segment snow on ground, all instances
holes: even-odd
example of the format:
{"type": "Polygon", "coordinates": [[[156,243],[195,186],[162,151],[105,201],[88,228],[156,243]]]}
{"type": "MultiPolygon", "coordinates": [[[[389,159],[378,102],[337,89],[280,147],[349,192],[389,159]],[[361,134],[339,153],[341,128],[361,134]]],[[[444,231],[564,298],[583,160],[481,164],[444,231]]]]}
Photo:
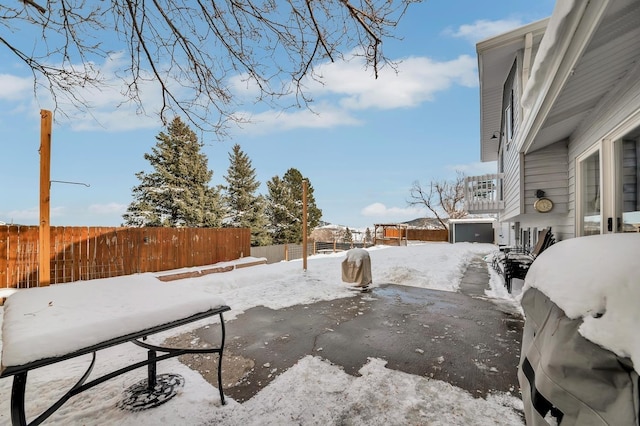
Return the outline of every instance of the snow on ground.
{"type": "MultiPolygon", "coordinates": [[[[467,392],[443,382],[387,369],[383,360],[373,358],[361,369],[359,377],[349,376],[340,368],[316,356],[306,356],[243,405],[227,397],[227,405],[221,407],[218,392],[197,373],[173,358],[158,364],[158,373],[175,373],[184,376],[186,383],[179,395],[161,406],[141,412],[123,411],[117,407],[124,390],[146,376],[146,369],[139,369],[108,381],[69,400],[45,424],[68,425],[187,425],[210,424],[237,425],[319,425],[342,424],[365,425],[423,424],[438,425],[515,425],[523,423],[516,410],[522,410],[522,401],[513,395],[496,393],[486,399],[475,398],[467,392]]],[[[183,294],[199,292],[221,299],[233,309],[224,315],[227,322],[249,308],[260,305],[275,309],[296,305],[355,296],[341,280],[341,265],[345,252],[309,257],[306,271],[302,271],[302,261],[295,261],[241,268],[231,271],[162,283],[173,289],[176,298],[183,294]]],[[[466,266],[474,256],[490,254],[497,247],[487,244],[420,243],[402,247],[377,247],[369,249],[374,286],[387,283],[450,291],[457,290],[466,266]]],[[[90,361],[90,355],[36,370],[29,374],[26,399],[28,419],[48,407],[78,380],[90,361]]],[[[98,352],[93,377],[144,358],[147,354],[142,349],[126,344],[98,352]]],[[[12,379],[2,379],[0,383],[0,424],[10,424],[9,406],[12,379]]],[[[491,272],[491,289],[487,295],[517,309],[518,304],[504,289],[500,278],[491,272]]],[[[203,320],[150,338],[151,343],[157,343],[168,337],[208,324],[212,320],[203,320]]],[[[135,275],[135,281],[158,282],[155,273],[135,275]]],[[[114,284],[131,281],[133,277],[118,277],[99,281],[114,284]]],[[[45,336],[33,345],[47,344],[45,336]]]]}

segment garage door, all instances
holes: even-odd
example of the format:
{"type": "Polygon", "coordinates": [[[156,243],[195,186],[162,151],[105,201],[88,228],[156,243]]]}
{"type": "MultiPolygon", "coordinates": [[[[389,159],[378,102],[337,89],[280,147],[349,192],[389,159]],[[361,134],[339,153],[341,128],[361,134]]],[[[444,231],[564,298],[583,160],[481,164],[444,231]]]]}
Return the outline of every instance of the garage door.
{"type": "Polygon", "coordinates": [[[451,240],[453,242],[468,242],[487,243],[494,244],[494,231],[492,223],[453,223],[451,233],[452,231],[451,240]]]}

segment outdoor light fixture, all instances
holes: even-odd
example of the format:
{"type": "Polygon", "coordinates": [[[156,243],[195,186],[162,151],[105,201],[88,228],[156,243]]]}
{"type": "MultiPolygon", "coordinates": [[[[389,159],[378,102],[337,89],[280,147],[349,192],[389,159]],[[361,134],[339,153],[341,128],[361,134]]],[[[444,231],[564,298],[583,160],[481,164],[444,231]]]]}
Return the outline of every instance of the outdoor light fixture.
{"type": "Polygon", "coordinates": [[[491,139],[497,139],[499,135],[501,135],[500,131],[495,131],[491,137],[491,139]]]}

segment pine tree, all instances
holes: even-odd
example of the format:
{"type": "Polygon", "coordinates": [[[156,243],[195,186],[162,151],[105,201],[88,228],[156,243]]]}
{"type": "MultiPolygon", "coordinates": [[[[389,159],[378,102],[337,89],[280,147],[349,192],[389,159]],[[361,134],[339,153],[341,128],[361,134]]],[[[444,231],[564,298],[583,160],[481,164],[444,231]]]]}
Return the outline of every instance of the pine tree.
{"type": "Polygon", "coordinates": [[[221,188],[225,191],[222,199],[227,215],[225,222],[225,226],[245,228],[251,228],[251,246],[259,246],[271,244],[271,238],[268,231],[268,218],[265,212],[265,198],[255,193],[260,185],[256,178],[256,174],[249,158],[241,149],[240,145],[235,144],[229,156],[230,165],[224,178],[228,185],[221,188]]]}
{"type": "Polygon", "coordinates": [[[367,227],[365,231],[364,242],[367,243],[372,243],[372,235],[370,229],[367,227]]]}
{"type": "MultiPolygon", "coordinates": [[[[270,219],[273,242],[277,244],[286,243],[302,243],[302,215],[303,175],[297,170],[291,167],[282,178],[275,176],[267,183],[269,193],[267,197],[267,214],[270,219]]],[[[322,215],[321,210],[316,206],[313,187],[307,178],[307,226],[309,231],[318,226],[322,215]]]]}
{"type": "Polygon", "coordinates": [[[349,243],[353,242],[353,236],[351,231],[348,227],[345,229],[344,236],[344,241],[349,243]]]}
{"type": "Polygon", "coordinates": [[[167,133],[161,132],[156,137],[157,142],[151,154],[145,153],[144,157],[155,170],[149,173],[141,172],[135,174],[141,184],[133,188],[132,195],[134,199],[123,216],[126,226],[205,227],[220,227],[221,210],[218,190],[208,186],[213,174],[208,168],[207,158],[201,151],[202,145],[193,131],[179,118],[175,118],[168,126],[167,133]]]}
{"type": "Polygon", "coordinates": [[[276,175],[271,180],[267,182],[268,194],[266,198],[267,203],[266,208],[266,212],[269,219],[270,227],[270,231],[273,243],[280,244],[288,242],[286,235],[289,225],[296,219],[289,214],[292,209],[291,200],[291,194],[285,184],[280,177],[276,175]]]}

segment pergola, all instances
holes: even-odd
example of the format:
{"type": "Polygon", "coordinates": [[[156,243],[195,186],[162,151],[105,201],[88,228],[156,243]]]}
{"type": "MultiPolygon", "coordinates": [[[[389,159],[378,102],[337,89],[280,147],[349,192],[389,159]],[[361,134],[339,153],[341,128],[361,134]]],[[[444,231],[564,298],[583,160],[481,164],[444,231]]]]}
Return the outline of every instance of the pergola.
{"type": "Polygon", "coordinates": [[[374,224],[374,246],[379,244],[396,246],[407,245],[408,224],[400,223],[394,223],[390,224],[374,224]]]}

